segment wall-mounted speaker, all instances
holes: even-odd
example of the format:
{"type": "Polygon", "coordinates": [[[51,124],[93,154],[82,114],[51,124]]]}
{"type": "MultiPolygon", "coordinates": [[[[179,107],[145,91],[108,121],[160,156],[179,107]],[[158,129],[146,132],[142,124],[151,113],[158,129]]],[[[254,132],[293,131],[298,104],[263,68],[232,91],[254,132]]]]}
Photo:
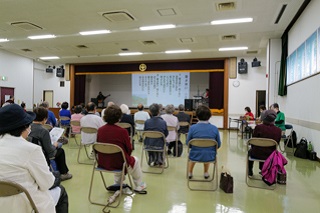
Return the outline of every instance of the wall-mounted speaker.
{"type": "Polygon", "coordinates": [[[246,74],[248,71],[248,66],[247,62],[244,61],[244,59],[241,59],[239,63],[238,61],[238,73],[241,74],[246,74]]]}
{"type": "Polygon", "coordinates": [[[46,68],[46,73],[53,73],[53,69],[51,68],[46,68]]]}
{"type": "Polygon", "coordinates": [[[59,77],[64,77],[64,69],[59,67],[59,68],[56,69],[56,76],[59,77]]]}

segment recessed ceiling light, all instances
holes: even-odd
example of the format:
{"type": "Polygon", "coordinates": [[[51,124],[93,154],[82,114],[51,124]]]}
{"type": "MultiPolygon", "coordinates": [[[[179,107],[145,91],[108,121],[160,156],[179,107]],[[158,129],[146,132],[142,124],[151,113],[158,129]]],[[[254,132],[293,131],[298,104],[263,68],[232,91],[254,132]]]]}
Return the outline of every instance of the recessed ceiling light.
{"type": "Polygon", "coordinates": [[[57,36],[53,35],[41,35],[37,36],[30,36],[27,38],[32,39],[43,39],[54,38],[57,36]]]}
{"type": "Polygon", "coordinates": [[[93,35],[102,34],[106,34],[112,32],[109,30],[99,30],[95,31],[87,31],[79,32],[79,34],[84,35],[93,35]]]}
{"type": "Polygon", "coordinates": [[[182,53],[189,53],[192,51],[190,50],[172,50],[170,51],[165,51],[166,54],[182,53]]]}
{"type": "Polygon", "coordinates": [[[0,42],[5,42],[10,41],[6,38],[0,38],[0,42]]]}
{"type": "Polygon", "coordinates": [[[120,53],[117,55],[122,56],[126,56],[137,55],[141,55],[144,53],[138,52],[127,52],[125,53],[120,53]]]}
{"type": "Polygon", "coordinates": [[[219,51],[226,51],[241,50],[246,50],[249,48],[247,47],[229,47],[225,48],[219,48],[219,51]]]}
{"type": "Polygon", "coordinates": [[[240,23],[253,22],[253,18],[240,18],[238,19],[229,19],[219,20],[215,20],[211,22],[211,25],[216,25],[229,24],[240,23]]]}
{"type": "Polygon", "coordinates": [[[59,57],[57,56],[49,56],[45,57],[40,57],[41,60],[46,60],[55,59],[59,59],[59,57]]]}
{"type": "Polygon", "coordinates": [[[169,24],[168,25],[164,25],[148,26],[138,28],[142,31],[149,30],[167,29],[174,28],[176,27],[176,25],[170,24],[169,24]]]}

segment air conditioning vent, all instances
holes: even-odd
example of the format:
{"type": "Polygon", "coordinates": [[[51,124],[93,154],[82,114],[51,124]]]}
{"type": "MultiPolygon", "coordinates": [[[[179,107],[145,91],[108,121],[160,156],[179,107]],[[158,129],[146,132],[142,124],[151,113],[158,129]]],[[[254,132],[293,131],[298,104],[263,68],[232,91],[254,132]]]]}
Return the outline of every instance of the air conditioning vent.
{"type": "Polygon", "coordinates": [[[12,23],[11,24],[11,25],[27,31],[36,30],[42,30],[43,28],[39,26],[29,22],[14,22],[12,23]]]}
{"type": "Polygon", "coordinates": [[[27,52],[31,52],[33,50],[27,49],[21,49],[22,51],[27,52]]]}
{"type": "Polygon", "coordinates": [[[193,38],[181,38],[178,40],[182,43],[195,43],[195,39],[193,38]]]}
{"type": "Polygon", "coordinates": [[[156,45],[158,44],[154,41],[152,40],[148,40],[146,41],[142,41],[143,44],[147,46],[152,45],[156,45]]]}
{"type": "Polygon", "coordinates": [[[248,51],[245,53],[250,54],[257,54],[259,52],[256,50],[252,50],[254,51],[248,51]]]}
{"type": "Polygon", "coordinates": [[[232,40],[236,40],[237,38],[237,36],[235,35],[225,35],[221,37],[221,40],[228,40],[228,41],[232,40]]]}
{"type": "Polygon", "coordinates": [[[122,11],[111,11],[113,12],[108,12],[102,13],[103,18],[104,17],[111,22],[118,22],[129,21],[133,21],[136,19],[130,14],[128,13],[130,12],[122,11]]]}
{"type": "Polygon", "coordinates": [[[216,10],[219,11],[234,10],[236,9],[236,3],[234,2],[225,2],[221,3],[216,3],[216,10]]]}

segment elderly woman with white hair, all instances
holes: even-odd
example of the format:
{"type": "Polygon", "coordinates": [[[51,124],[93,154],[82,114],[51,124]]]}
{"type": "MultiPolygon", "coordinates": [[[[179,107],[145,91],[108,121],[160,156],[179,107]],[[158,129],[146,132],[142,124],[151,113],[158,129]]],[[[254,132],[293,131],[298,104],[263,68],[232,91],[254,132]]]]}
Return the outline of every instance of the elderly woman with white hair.
{"type": "MultiPolygon", "coordinates": [[[[161,116],[166,123],[169,128],[169,126],[173,127],[177,127],[176,128],[178,131],[180,127],[179,125],[179,122],[177,117],[173,115],[175,109],[174,105],[170,104],[165,107],[165,114],[161,115],[161,116]]],[[[169,131],[169,133],[167,137],[166,136],[166,141],[168,144],[168,154],[172,154],[171,150],[175,145],[176,138],[178,137],[177,132],[175,131],[169,131]]]]}
{"type": "MultiPolygon", "coordinates": [[[[121,123],[129,123],[132,127],[133,134],[135,132],[134,123],[134,121],[129,109],[129,108],[126,104],[122,104],[121,103],[120,108],[122,112],[122,116],[120,122],[121,123]]],[[[127,130],[129,135],[131,134],[130,129],[129,127],[127,130]]]]}

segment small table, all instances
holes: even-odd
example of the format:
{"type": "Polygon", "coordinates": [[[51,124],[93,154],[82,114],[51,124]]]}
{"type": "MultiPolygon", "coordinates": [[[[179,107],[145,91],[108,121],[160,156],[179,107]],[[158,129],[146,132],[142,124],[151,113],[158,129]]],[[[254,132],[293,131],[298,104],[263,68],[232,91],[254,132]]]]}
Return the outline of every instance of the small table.
{"type": "Polygon", "coordinates": [[[242,120],[241,119],[237,119],[229,117],[229,133],[230,135],[231,125],[232,122],[237,123],[237,129],[236,127],[237,131],[237,135],[240,128],[240,124],[241,126],[242,120]]]}

